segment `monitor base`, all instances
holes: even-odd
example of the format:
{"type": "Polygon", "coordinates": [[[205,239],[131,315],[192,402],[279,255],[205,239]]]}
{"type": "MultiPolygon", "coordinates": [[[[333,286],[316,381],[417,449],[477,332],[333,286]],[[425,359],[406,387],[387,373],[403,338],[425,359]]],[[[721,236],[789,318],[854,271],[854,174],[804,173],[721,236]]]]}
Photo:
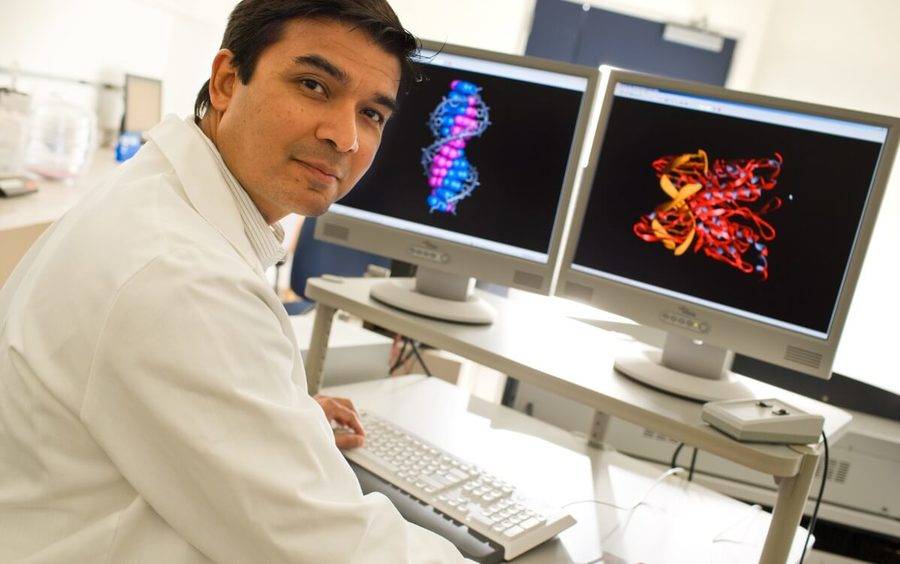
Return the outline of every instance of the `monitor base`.
{"type": "Polygon", "coordinates": [[[435,297],[421,293],[416,288],[416,281],[412,279],[391,279],[371,287],[370,296],[374,299],[390,306],[412,313],[440,320],[469,324],[492,324],[496,316],[496,310],[482,298],[472,293],[465,301],[435,297]]]}
{"type": "Polygon", "coordinates": [[[616,357],[614,364],[616,370],[634,380],[665,392],[685,398],[702,402],[731,399],[741,399],[755,397],[750,388],[741,381],[744,378],[727,370],[718,380],[693,375],[666,367],[662,363],[662,353],[658,350],[644,350],[627,353],[616,357]]]}

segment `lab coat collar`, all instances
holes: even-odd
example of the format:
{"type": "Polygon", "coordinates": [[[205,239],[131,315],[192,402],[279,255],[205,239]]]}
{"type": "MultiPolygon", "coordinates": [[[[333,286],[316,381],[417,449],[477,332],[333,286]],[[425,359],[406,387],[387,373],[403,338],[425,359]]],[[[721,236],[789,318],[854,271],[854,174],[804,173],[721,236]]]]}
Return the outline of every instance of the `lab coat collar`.
{"type": "Polygon", "coordinates": [[[247,237],[237,205],[228,188],[224,177],[203,139],[198,137],[203,132],[174,115],[170,115],[148,132],[147,137],[153,141],[173,167],[191,204],[197,212],[223,236],[258,274],[263,275],[262,266],[247,237]]]}

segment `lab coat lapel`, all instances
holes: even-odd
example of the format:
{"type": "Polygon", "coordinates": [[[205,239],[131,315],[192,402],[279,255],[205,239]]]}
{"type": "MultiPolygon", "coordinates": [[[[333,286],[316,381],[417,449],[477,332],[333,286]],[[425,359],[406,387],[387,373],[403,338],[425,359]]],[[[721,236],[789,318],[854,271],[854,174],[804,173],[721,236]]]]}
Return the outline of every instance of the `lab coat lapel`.
{"type": "Polygon", "coordinates": [[[256,272],[263,275],[261,263],[252,248],[244,230],[244,226],[236,203],[227,186],[226,181],[209,148],[196,130],[176,116],[171,115],[147,133],[173,167],[191,204],[201,216],[220,232],[256,272]]]}

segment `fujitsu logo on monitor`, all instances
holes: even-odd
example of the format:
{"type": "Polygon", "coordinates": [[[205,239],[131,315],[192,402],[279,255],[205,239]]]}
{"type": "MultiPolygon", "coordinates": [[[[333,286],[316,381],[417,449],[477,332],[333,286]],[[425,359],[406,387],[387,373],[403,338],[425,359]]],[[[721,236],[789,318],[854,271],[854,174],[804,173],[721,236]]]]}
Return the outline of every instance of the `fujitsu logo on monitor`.
{"type": "Polygon", "coordinates": [[[684,315],[691,317],[696,317],[696,312],[690,309],[683,305],[678,306],[678,311],[684,315]]]}

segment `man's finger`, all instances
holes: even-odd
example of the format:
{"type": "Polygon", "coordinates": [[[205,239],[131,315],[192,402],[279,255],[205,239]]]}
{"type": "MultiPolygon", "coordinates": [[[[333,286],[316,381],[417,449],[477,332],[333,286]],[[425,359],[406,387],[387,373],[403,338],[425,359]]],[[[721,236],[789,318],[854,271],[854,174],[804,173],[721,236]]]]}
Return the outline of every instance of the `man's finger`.
{"type": "Polygon", "coordinates": [[[343,406],[335,406],[334,412],[332,415],[335,421],[340,424],[349,427],[359,435],[365,435],[365,431],[357,413],[350,409],[343,406]]]}
{"type": "Polygon", "coordinates": [[[335,438],[336,446],[340,449],[348,449],[361,447],[364,443],[364,438],[362,435],[349,433],[336,433],[335,438]]]}
{"type": "Polygon", "coordinates": [[[332,397],[331,399],[355,412],[357,411],[351,400],[346,398],[332,397]]]}

